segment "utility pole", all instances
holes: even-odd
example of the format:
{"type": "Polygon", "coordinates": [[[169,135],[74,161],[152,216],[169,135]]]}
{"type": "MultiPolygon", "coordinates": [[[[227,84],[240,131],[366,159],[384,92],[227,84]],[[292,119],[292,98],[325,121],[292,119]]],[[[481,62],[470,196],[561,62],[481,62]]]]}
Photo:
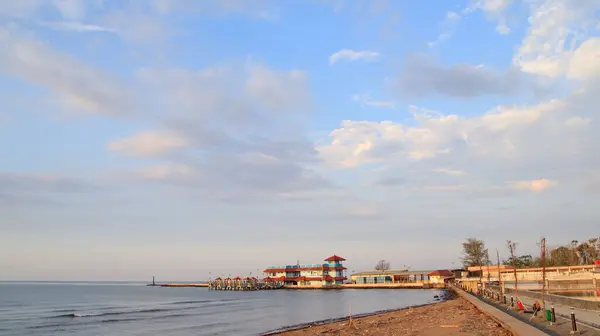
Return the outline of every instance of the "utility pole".
{"type": "Polygon", "coordinates": [[[546,281],[546,252],[547,254],[546,245],[546,238],[542,236],[540,244],[541,252],[540,260],[542,268],[542,289],[541,296],[542,304],[542,308],[545,309],[545,303],[546,281]]]}
{"type": "Polygon", "coordinates": [[[504,290],[503,283],[501,277],[500,267],[500,263],[499,252],[497,248],[497,271],[499,284],[500,290],[500,296],[503,296],[504,294],[504,290]]]}
{"type": "Polygon", "coordinates": [[[477,287],[477,291],[478,295],[480,293],[479,286],[480,284],[482,290],[484,289],[483,280],[483,265],[484,253],[486,253],[482,250],[478,252],[478,260],[480,272],[479,275],[479,283],[477,287]]]}
{"type": "Polygon", "coordinates": [[[518,286],[517,272],[516,249],[516,243],[515,243],[508,239],[507,243],[511,257],[513,269],[514,279],[514,288],[515,296],[517,296],[518,286]]]}
{"type": "Polygon", "coordinates": [[[487,282],[489,285],[491,275],[490,268],[491,262],[489,256],[489,252],[487,248],[486,251],[486,258],[487,276],[487,282]]]}

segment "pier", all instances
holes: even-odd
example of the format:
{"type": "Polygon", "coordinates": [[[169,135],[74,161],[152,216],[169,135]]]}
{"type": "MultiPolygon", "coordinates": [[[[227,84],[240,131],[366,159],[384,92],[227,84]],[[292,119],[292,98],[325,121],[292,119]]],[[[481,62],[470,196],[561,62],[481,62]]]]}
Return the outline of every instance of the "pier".
{"type": "Polygon", "coordinates": [[[219,290],[242,291],[268,290],[279,289],[284,288],[284,282],[271,281],[270,282],[268,278],[261,281],[258,279],[253,277],[249,277],[245,278],[236,277],[234,278],[217,278],[213,281],[209,281],[208,286],[209,290],[219,290]]]}
{"type": "Polygon", "coordinates": [[[155,277],[153,277],[152,282],[151,284],[147,284],[146,286],[155,287],[209,287],[209,283],[168,283],[160,284],[155,282],[155,277]]]}

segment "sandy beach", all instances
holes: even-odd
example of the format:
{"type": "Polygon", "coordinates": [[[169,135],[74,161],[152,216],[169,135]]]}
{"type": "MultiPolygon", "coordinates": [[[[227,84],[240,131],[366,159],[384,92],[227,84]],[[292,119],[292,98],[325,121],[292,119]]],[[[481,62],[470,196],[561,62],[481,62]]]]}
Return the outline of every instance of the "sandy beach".
{"type": "Polygon", "coordinates": [[[426,306],[401,310],[332,323],[281,333],[277,335],[294,336],[323,335],[357,336],[362,335],[412,335],[435,336],[458,335],[473,335],[508,336],[512,334],[486,315],[477,310],[472,304],[461,298],[455,298],[450,300],[426,306]]]}

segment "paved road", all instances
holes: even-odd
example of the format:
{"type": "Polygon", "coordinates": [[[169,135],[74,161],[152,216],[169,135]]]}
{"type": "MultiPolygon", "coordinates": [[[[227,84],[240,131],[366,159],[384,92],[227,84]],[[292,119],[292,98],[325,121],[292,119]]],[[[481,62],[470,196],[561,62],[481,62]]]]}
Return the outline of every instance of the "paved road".
{"type": "MultiPolygon", "coordinates": [[[[600,311],[586,310],[579,308],[574,308],[576,319],[586,324],[600,328],[600,311]]],[[[558,316],[569,317],[571,312],[572,307],[560,304],[554,304],[555,312],[558,316]]],[[[519,298],[526,306],[531,307],[536,299],[520,295],[519,298]]],[[[549,309],[553,303],[547,300],[546,303],[546,308],[549,309]]]]}

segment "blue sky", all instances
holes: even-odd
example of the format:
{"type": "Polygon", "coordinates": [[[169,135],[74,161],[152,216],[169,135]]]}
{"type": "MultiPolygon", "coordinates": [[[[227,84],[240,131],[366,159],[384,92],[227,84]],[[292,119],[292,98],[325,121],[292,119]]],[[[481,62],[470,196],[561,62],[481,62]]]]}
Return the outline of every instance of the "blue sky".
{"type": "Polygon", "coordinates": [[[316,263],[334,253],[346,257],[351,271],[370,268],[380,259],[390,260],[393,267],[438,268],[458,266],[462,239],[473,236],[485,240],[489,248],[506,255],[506,240],[518,241],[522,253],[533,253],[542,234],[554,245],[597,235],[600,169],[597,115],[600,43],[598,13],[600,1],[536,0],[391,1],[341,0],[252,1],[132,0],[25,0],[0,3],[0,153],[3,158],[0,165],[0,280],[139,280],[155,275],[160,279],[201,279],[210,274],[246,273],[269,265],[295,262],[316,263]]]}

